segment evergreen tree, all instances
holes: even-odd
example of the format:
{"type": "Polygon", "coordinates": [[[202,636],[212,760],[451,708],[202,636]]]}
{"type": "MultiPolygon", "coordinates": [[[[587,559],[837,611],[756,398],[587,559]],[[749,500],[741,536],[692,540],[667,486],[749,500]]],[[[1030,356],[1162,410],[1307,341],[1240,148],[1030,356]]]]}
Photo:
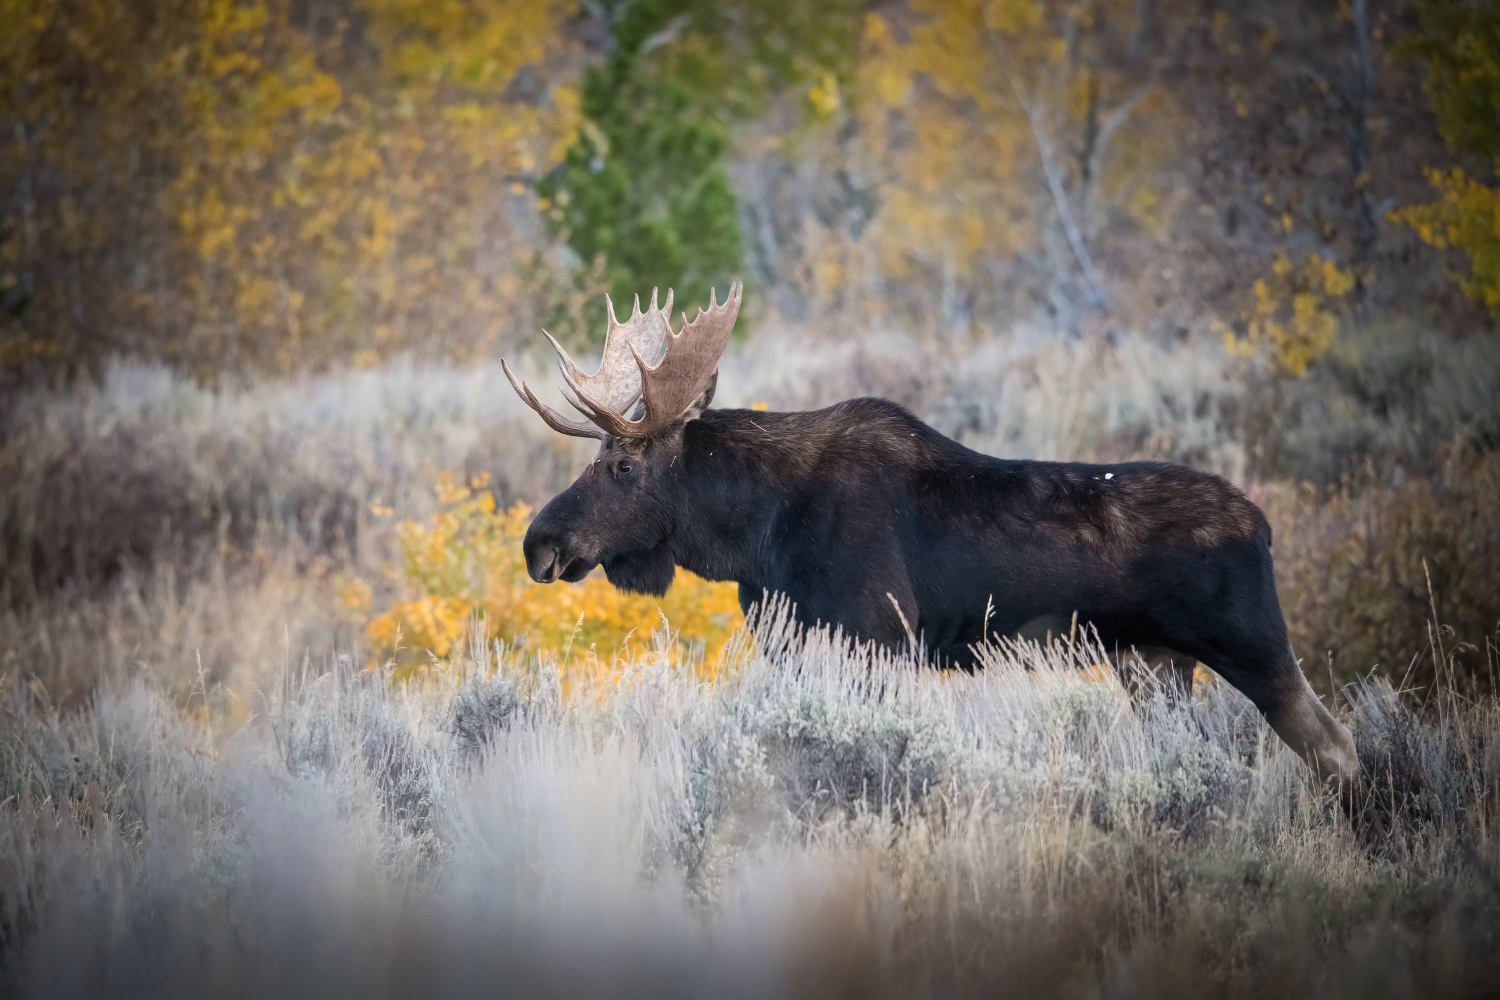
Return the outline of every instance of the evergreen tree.
{"type": "Polygon", "coordinates": [[[1416,6],[1423,30],[1401,47],[1404,54],[1426,61],[1428,72],[1425,88],[1445,139],[1455,152],[1473,156],[1487,169],[1500,161],[1500,3],[1495,0],[1422,0],[1416,6]]]}
{"type": "Polygon", "coordinates": [[[1495,319],[1500,319],[1500,184],[1486,182],[1486,177],[1500,176],[1500,3],[1495,0],[1424,0],[1416,5],[1423,31],[1403,46],[1404,53],[1425,60],[1428,72],[1425,88],[1442,134],[1455,156],[1477,167],[1478,177],[1459,167],[1431,172],[1432,183],[1442,194],[1442,200],[1403,209],[1396,216],[1415,226],[1424,240],[1436,246],[1461,248],[1470,261],[1470,274],[1459,281],[1466,295],[1487,305],[1495,319]]]}
{"type": "Polygon", "coordinates": [[[604,66],[588,70],[584,82],[581,106],[587,122],[567,152],[563,166],[539,184],[540,193],[558,207],[553,218],[567,234],[569,246],[587,263],[602,255],[606,263],[606,283],[615,299],[628,302],[636,292],[673,286],[682,305],[707,300],[710,284],[726,285],[740,263],[742,249],[735,194],[720,161],[729,143],[725,126],[696,102],[685,79],[652,72],[643,65],[641,32],[624,30],[641,18],[629,14],[615,26],[616,48],[604,66]]]}
{"type": "MultiPolygon", "coordinates": [[[[585,120],[562,165],[537,185],[555,227],[586,266],[602,257],[605,283],[616,303],[629,303],[634,295],[672,287],[680,308],[707,304],[710,286],[723,292],[731,280],[743,277],[738,200],[722,162],[729,147],[729,123],[762,112],[776,94],[814,72],[847,71],[855,54],[860,11],[854,3],[832,3],[809,10],[787,0],[753,0],[736,6],[705,0],[641,0],[608,7],[612,50],[603,64],[584,73],[581,108],[585,120]]],[[[583,336],[600,336],[603,303],[591,305],[583,336]]]]}

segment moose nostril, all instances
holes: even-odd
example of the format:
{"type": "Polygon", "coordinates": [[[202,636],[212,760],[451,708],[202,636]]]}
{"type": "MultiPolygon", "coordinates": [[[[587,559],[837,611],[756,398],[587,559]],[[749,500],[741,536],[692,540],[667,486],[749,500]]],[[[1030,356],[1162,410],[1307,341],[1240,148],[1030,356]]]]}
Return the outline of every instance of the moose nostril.
{"type": "Polygon", "coordinates": [[[547,546],[537,550],[531,575],[536,582],[545,583],[553,582],[557,578],[559,567],[558,553],[555,547],[547,546]]]}

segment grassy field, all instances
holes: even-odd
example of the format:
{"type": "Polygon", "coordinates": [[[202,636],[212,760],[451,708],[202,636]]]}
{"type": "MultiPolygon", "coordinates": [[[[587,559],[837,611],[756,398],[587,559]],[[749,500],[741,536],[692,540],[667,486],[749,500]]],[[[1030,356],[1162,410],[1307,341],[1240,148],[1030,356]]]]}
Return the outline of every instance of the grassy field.
{"type": "Polygon", "coordinates": [[[498,504],[540,503],[577,473],[589,448],[553,436],[520,405],[494,367],[404,364],[208,391],[158,370],[116,366],[100,386],[6,400],[0,431],[0,985],[22,995],[408,994],[691,995],[1425,996],[1491,992],[1500,980],[1500,706],[1495,693],[1500,547],[1500,351],[1489,338],[1440,345],[1408,330],[1372,329],[1292,381],[1206,345],[1061,340],[1020,331],[977,343],[769,330],[725,358],[721,403],[798,409],[870,392],[896,399],[971,446],[1002,456],[1186,460],[1240,482],[1271,516],[1282,599],[1308,676],[1354,731],[1369,777],[1351,823],[1235,691],[1207,679],[1184,706],[1155,695],[1133,705],[1086,645],[992,649],[977,676],[940,674],[790,631],[773,612],[705,669],[692,643],[638,634],[607,671],[476,625],[456,648],[397,672],[367,629],[373,616],[409,597],[397,523],[433,524],[438,475],[487,476],[498,504]],[[364,606],[345,600],[353,579],[370,586],[364,606]]]}
{"type": "Polygon", "coordinates": [[[1227,995],[1428,996],[1486,992],[1500,972],[1500,853],[1496,849],[1500,704],[1447,698],[1418,714],[1381,681],[1354,688],[1345,712],[1376,775],[1353,827],[1243,699],[1221,683],[1204,684],[1187,707],[1157,697],[1133,708],[1117,684],[1088,677],[1098,655],[1085,647],[989,651],[980,675],[945,676],[804,638],[769,622],[754,653],[742,644],[712,685],[667,655],[640,654],[620,681],[562,696],[559,674],[480,639],[424,682],[399,686],[341,660],[320,671],[292,664],[242,701],[208,688],[181,702],[144,679],[101,685],[82,711],[60,715],[24,685],[8,693],[0,754],[6,978],[27,995],[506,995],[1227,995]]]}

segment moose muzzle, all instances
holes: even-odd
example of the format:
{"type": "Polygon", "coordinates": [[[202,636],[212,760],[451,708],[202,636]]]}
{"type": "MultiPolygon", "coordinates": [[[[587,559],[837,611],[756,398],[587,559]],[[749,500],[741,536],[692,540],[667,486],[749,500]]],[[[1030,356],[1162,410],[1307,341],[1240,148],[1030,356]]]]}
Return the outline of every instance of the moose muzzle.
{"type": "Polygon", "coordinates": [[[534,581],[545,584],[554,582],[560,579],[567,582],[579,582],[593,569],[597,562],[572,553],[559,540],[543,535],[533,537],[534,531],[528,531],[523,546],[528,574],[534,581]]]}

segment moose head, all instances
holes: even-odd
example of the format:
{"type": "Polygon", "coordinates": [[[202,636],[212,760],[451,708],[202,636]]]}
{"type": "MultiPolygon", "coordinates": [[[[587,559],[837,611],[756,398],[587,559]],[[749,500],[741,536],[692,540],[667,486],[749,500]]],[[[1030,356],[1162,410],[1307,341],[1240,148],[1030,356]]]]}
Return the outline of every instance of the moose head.
{"type": "Polygon", "coordinates": [[[740,302],[739,284],[722,305],[715,301],[676,334],[656,301],[619,324],[611,307],[600,369],[586,376],[557,343],[566,399],[585,419],[570,420],[545,405],[506,368],[507,376],[523,399],[557,432],[599,439],[600,453],[577,480],[542,509],[523,541],[529,574],[538,582],[577,581],[601,563],[612,583],[625,589],[662,595],[680,565],[707,579],[736,581],[743,609],[767,593],[785,596],[801,625],[835,624],[847,636],[972,669],[978,642],[1086,627],[1103,650],[1150,651],[1181,667],[1203,662],[1249,697],[1283,738],[1324,776],[1350,785],[1360,770],[1351,734],[1318,700],[1292,653],[1275,589],[1268,523],[1241,491],[1216,476],[1177,465],[1149,462],[1102,465],[1000,459],[968,450],[890,401],[858,398],[815,411],[777,413],[707,408],[740,302]]]}
{"type": "Polygon", "coordinates": [[[601,563],[610,582],[626,590],[663,595],[676,573],[669,545],[684,500],[672,474],[682,458],[684,426],[706,410],[714,394],[718,363],[730,337],[741,304],[742,284],[734,283],[722,305],[711,291],[710,306],[674,334],[671,325],[672,292],[668,289],[665,308],[658,308],[656,291],[644,312],[637,295],[630,318],[621,324],[607,296],[608,322],[600,367],[592,376],[584,373],[556,340],[547,334],[558,355],[565,398],[585,419],[570,419],[538,400],[528,385],[516,377],[502,359],[502,367],[516,392],[552,429],[567,435],[599,439],[601,451],[572,485],[544,506],[527,531],[523,546],[529,575],[538,582],[579,581],[601,563]]]}

